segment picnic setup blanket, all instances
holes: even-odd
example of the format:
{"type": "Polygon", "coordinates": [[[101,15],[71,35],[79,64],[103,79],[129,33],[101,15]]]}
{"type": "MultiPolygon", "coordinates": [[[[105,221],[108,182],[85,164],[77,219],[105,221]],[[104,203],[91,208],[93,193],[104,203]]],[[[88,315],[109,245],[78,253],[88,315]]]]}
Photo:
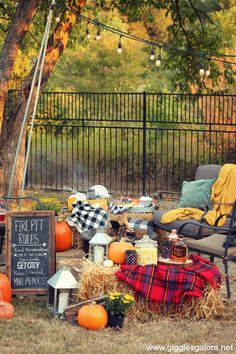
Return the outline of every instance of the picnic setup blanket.
{"type": "Polygon", "coordinates": [[[108,218],[108,213],[104,210],[100,208],[95,208],[91,206],[91,205],[81,201],[77,201],[72,204],[73,209],[71,215],[67,220],[68,224],[71,226],[75,226],[80,233],[87,231],[91,229],[96,229],[103,228],[106,226],[108,218]]]}
{"type": "Polygon", "coordinates": [[[125,212],[129,210],[130,208],[130,206],[126,207],[120,207],[115,204],[112,202],[111,201],[108,205],[111,212],[111,213],[116,214],[120,214],[125,212]]]}
{"type": "Polygon", "coordinates": [[[118,278],[133,287],[138,293],[143,295],[146,299],[167,304],[181,304],[182,300],[187,296],[197,297],[201,297],[207,283],[211,285],[213,288],[217,288],[221,282],[221,274],[216,265],[205,259],[197,255],[190,255],[189,259],[193,260],[193,266],[186,268],[180,268],[173,266],[163,264],[142,266],[136,265],[121,265],[119,270],[115,274],[118,278]]]}
{"type": "MultiPolygon", "coordinates": [[[[210,225],[214,226],[216,219],[221,215],[227,214],[231,211],[232,205],[229,204],[234,203],[236,199],[236,164],[225,164],[221,169],[218,177],[216,181],[212,187],[211,200],[213,205],[213,209],[208,211],[204,217],[205,221],[210,225]]],[[[164,214],[161,219],[161,222],[165,224],[175,221],[178,219],[190,219],[201,220],[202,215],[206,212],[199,209],[193,208],[177,208],[179,209],[174,209],[164,214]]],[[[226,219],[226,215],[219,220],[218,226],[223,226],[226,219]]]]}

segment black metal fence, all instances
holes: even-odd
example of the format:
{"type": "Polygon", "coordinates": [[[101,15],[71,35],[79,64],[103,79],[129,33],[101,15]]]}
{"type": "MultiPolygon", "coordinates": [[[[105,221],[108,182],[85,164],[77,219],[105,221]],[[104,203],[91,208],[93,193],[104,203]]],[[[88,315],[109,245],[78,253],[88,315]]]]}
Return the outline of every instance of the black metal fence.
{"type": "MultiPolygon", "coordinates": [[[[44,92],[40,99],[31,147],[30,158],[28,168],[27,183],[28,187],[37,187],[54,190],[74,189],[84,191],[96,184],[103,184],[111,193],[134,194],[138,195],[146,193],[151,194],[157,190],[176,191],[180,189],[182,181],[193,178],[198,165],[209,163],[223,164],[227,162],[236,163],[236,96],[216,94],[212,95],[132,93],[86,93],[44,92]]],[[[16,93],[12,92],[9,97],[9,110],[13,103],[16,93]]]]}

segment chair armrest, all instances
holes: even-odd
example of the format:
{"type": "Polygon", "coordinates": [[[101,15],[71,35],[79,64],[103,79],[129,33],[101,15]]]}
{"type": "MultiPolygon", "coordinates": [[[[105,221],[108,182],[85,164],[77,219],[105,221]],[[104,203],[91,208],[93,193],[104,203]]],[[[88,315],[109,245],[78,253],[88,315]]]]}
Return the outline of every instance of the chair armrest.
{"type": "Polygon", "coordinates": [[[215,226],[211,226],[205,223],[205,224],[201,222],[196,221],[192,220],[194,221],[188,221],[184,223],[178,228],[177,233],[180,235],[183,229],[186,225],[191,224],[199,227],[200,228],[204,227],[214,231],[214,232],[219,231],[223,232],[221,231],[228,232],[229,230],[229,228],[215,226]]]}
{"type": "Polygon", "coordinates": [[[34,200],[42,210],[45,210],[46,209],[43,203],[36,197],[11,197],[3,196],[2,198],[7,201],[8,200],[34,200]]]}
{"type": "Polygon", "coordinates": [[[232,214],[231,214],[225,213],[227,214],[223,214],[218,217],[217,218],[214,224],[214,226],[217,226],[222,217],[227,216],[232,217],[232,214]]]}

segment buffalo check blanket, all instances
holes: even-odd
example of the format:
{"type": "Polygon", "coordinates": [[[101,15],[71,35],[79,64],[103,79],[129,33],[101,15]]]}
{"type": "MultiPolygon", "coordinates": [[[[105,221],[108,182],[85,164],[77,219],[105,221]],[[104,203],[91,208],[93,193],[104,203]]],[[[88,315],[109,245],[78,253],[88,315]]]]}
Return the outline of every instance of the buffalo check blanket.
{"type": "Polygon", "coordinates": [[[79,201],[78,201],[72,204],[73,208],[71,216],[67,219],[68,224],[71,226],[75,226],[78,230],[79,232],[83,232],[92,229],[96,229],[103,228],[107,225],[108,215],[106,211],[102,209],[93,207],[89,204],[79,201]]]}
{"type": "Polygon", "coordinates": [[[142,266],[134,265],[131,266],[127,265],[121,265],[120,270],[115,273],[117,277],[133,287],[138,293],[143,295],[147,299],[168,304],[180,304],[185,296],[201,297],[206,284],[209,283],[215,288],[221,283],[221,275],[218,269],[214,264],[203,258],[197,255],[191,255],[189,258],[193,260],[193,266],[186,268],[178,268],[174,266],[164,265],[163,264],[142,266]]]}

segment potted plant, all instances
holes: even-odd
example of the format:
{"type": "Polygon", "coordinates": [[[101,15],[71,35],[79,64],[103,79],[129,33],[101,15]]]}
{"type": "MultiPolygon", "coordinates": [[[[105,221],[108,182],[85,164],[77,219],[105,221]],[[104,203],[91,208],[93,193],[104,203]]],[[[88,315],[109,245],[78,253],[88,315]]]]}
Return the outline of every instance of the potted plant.
{"type": "Polygon", "coordinates": [[[117,292],[110,292],[105,300],[105,307],[108,313],[108,325],[111,327],[122,328],[125,315],[127,310],[134,302],[134,297],[128,294],[124,294],[117,292]]]}

